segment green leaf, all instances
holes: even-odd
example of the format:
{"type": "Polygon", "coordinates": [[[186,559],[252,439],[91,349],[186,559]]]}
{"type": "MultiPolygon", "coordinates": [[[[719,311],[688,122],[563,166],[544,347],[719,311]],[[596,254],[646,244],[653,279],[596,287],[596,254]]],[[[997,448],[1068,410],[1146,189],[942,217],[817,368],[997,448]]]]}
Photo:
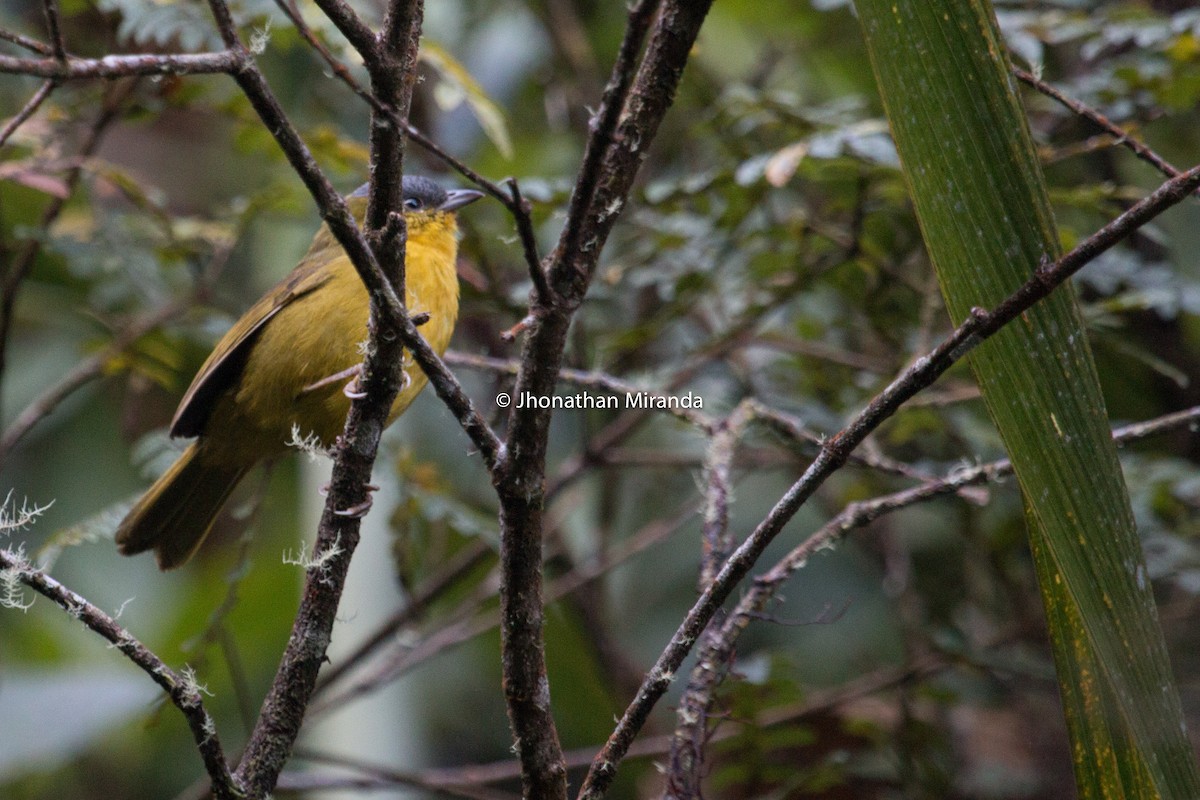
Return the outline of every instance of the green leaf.
{"type": "Polygon", "coordinates": [[[424,40],[421,47],[420,58],[436,71],[439,79],[434,89],[434,97],[440,107],[445,111],[451,110],[466,102],[485,133],[505,158],[513,158],[513,148],[511,136],[503,112],[488,96],[463,65],[436,43],[424,40]]]}
{"type": "MultiPolygon", "coordinates": [[[[1073,292],[1068,285],[972,352],[971,363],[989,410],[1010,453],[1026,503],[1029,532],[1053,642],[1081,797],[1200,797],[1200,776],[1182,724],[1183,718],[1096,373],[1073,292]]],[[[992,10],[986,0],[935,0],[897,3],[892,0],[859,0],[857,4],[872,62],[921,225],[951,316],[961,322],[973,306],[993,307],[1029,277],[1042,258],[1058,253],[1058,239],[1039,165],[992,10]]]]}

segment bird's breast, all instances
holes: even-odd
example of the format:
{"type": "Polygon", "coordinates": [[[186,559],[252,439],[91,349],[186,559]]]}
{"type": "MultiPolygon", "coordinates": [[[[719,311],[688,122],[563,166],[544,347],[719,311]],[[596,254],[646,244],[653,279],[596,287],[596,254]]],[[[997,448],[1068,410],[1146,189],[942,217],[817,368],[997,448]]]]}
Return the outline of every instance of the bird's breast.
{"type": "MultiPolygon", "coordinates": [[[[294,425],[302,437],[313,433],[328,447],[343,429],[350,403],[343,391],[351,376],[329,381],[331,377],[362,363],[368,337],[369,295],[348,258],[343,255],[329,264],[330,277],[321,287],[292,301],[265,325],[249,356],[237,388],[217,403],[208,430],[211,446],[230,450],[230,460],[253,451],[257,459],[285,450],[294,425]],[[238,432],[226,442],[217,442],[221,430],[238,432]]],[[[406,301],[411,314],[429,313],[429,319],[418,330],[439,355],[449,345],[458,313],[459,290],[456,272],[456,243],[451,235],[446,242],[426,243],[415,237],[408,242],[406,258],[406,301]]],[[[395,400],[388,422],[395,419],[413,400],[428,380],[405,350],[409,382],[395,400]]]]}

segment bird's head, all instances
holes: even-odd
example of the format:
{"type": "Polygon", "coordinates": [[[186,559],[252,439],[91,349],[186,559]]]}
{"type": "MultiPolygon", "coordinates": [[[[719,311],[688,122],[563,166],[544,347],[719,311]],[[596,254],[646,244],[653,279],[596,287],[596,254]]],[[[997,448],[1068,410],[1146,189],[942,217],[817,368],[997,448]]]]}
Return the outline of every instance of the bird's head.
{"type": "MultiPolygon", "coordinates": [[[[447,190],[425,176],[407,176],[403,177],[402,200],[405,219],[410,236],[420,235],[423,230],[452,232],[456,231],[455,214],[457,210],[483,197],[483,193],[475,190],[465,189],[447,190]]],[[[369,191],[369,184],[363,184],[347,198],[356,217],[361,217],[364,212],[369,191]]]]}

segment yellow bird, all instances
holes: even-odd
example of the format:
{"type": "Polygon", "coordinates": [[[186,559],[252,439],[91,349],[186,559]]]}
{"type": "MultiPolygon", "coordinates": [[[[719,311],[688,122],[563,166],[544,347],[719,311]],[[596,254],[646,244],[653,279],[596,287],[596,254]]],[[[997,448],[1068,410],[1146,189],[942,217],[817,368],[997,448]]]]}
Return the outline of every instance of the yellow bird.
{"type": "MultiPolygon", "coordinates": [[[[284,452],[296,426],[302,436],[315,435],[324,447],[331,446],[342,431],[356,385],[369,311],[368,294],[348,257],[324,224],[296,269],[255,303],[217,344],[182,399],[169,431],[172,437],[198,437],[123,519],[115,535],[121,554],[130,555],[153,549],[161,569],[172,569],[186,563],[200,546],[229,495],[252,466],[284,452]]],[[[448,345],[457,318],[459,291],[456,270],[457,242],[456,210],[484,196],[475,190],[446,191],[428,178],[404,177],[403,200],[407,228],[406,299],[410,314],[429,314],[420,331],[439,355],[448,345]]],[[[427,378],[418,368],[396,398],[388,420],[389,424],[404,411],[424,386],[427,378]]],[[[367,202],[367,185],[347,197],[349,208],[361,225],[367,202]]]]}

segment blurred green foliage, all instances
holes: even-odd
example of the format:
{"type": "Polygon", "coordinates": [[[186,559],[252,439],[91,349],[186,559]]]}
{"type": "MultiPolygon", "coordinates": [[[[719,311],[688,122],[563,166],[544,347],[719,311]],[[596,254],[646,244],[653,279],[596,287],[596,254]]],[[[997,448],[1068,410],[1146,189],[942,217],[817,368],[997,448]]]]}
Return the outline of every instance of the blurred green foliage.
{"type": "MultiPolygon", "coordinates": [[[[59,553],[53,574],[120,620],[170,664],[196,667],[227,750],[235,754],[272,675],[294,614],[301,571],[279,560],[310,533],[326,468],[286,460],[243,493],[193,566],[161,576],[147,559],[120,559],[109,539],[113,518],[163,465],[161,429],[212,343],[253,299],[294,265],[317,224],[310,201],[231,80],[213,76],[62,86],[0,152],[0,254],[8,264],[26,240],[43,245],[19,296],[0,394],[3,426],[60,377],[135,321],[175,301],[187,308],[137,341],[35,428],[0,467],[0,491],[53,505],[33,528],[12,535],[34,553],[65,531],[83,542],[59,553]],[[38,223],[106,97],[124,93],[119,114],[51,228],[38,223]]],[[[830,433],[948,329],[848,2],[716,3],[637,187],[603,255],[601,271],[573,331],[568,366],[607,373],[648,388],[697,392],[712,416],[751,396],[801,419],[814,434],[830,433]]],[[[1001,483],[887,517],[801,569],[777,606],[740,641],[734,677],[719,695],[709,776],[712,796],[1056,798],[1070,794],[1070,769],[1015,485],[1001,483]]],[[[597,745],[693,599],[700,545],[695,514],[656,539],[649,527],[696,507],[705,438],[671,417],[650,415],[615,446],[591,451],[618,414],[568,411],[555,414],[549,465],[549,590],[644,535],[651,544],[553,604],[547,628],[552,691],[566,747],[597,745]]],[[[494,503],[486,475],[450,416],[427,394],[396,427],[375,475],[391,489],[377,507],[378,575],[359,582],[385,617],[478,546],[461,579],[385,642],[401,691],[351,706],[418,748],[385,764],[404,771],[509,758],[493,615],[494,503]]],[[[615,6],[562,0],[477,4],[448,0],[426,8],[426,51],[413,122],[485,176],[520,178],[544,252],[555,243],[587,130],[622,32],[615,6]]],[[[173,797],[203,774],[186,729],[134,668],[56,608],[0,612],[0,796],[15,798],[173,797]],[[110,700],[90,708],[64,686],[110,700]]],[[[1179,2],[997,3],[1010,48],[1061,90],[1097,108],[1184,168],[1200,154],[1200,13],[1179,2]]],[[[1178,208],[1084,271],[1078,280],[1113,419],[1145,419],[1197,403],[1200,217],[1194,204],[1178,208]]],[[[1187,433],[1125,447],[1129,482],[1189,716],[1200,702],[1194,615],[1200,590],[1194,436],[1187,433]]],[[[338,81],[270,2],[236,4],[245,38],[261,33],[263,70],[322,165],[347,192],[365,178],[367,107],[338,81]]],[[[1158,182],[1160,176],[1051,100],[1024,92],[1066,244],[1080,240],[1158,182]]],[[[463,311],[455,350],[516,358],[498,333],[521,319],[530,287],[511,222],[496,203],[463,213],[463,311]]],[[[958,368],[887,423],[869,446],[927,475],[1003,454],[964,368],[958,368]]],[[[202,5],[147,0],[62,3],[69,48],[78,54],[206,49],[218,43],[202,5]]],[[[813,450],[753,428],[735,461],[731,531],[744,536],[799,473],[813,450]]],[[[907,486],[912,481],[858,465],[834,478],[768,553],[763,568],[849,502],[907,486]]],[[[334,644],[360,641],[377,626],[368,601],[347,599],[334,644]]],[[[502,424],[494,399],[509,378],[455,366],[483,411],[502,424]]],[[[659,790],[651,758],[625,764],[614,796],[644,796],[659,790]]],[[[43,17],[35,4],[3,3],[0,27],[41,37],[43,17]]],[[[30,78],[0,79],[0,107],[13,114],[39,85],[30,78]]],[[[344,730],[305,743],[310,750],[357,754],[364,745],[344,730]]],[[[356,70],[332,26],[306,5],[303,19],[356,70]]],[[[414,145],[406,169],[462,183],[414,145]]],[[[655,712],[651,736],[674,728],[669,699],[655,712]]]]}

